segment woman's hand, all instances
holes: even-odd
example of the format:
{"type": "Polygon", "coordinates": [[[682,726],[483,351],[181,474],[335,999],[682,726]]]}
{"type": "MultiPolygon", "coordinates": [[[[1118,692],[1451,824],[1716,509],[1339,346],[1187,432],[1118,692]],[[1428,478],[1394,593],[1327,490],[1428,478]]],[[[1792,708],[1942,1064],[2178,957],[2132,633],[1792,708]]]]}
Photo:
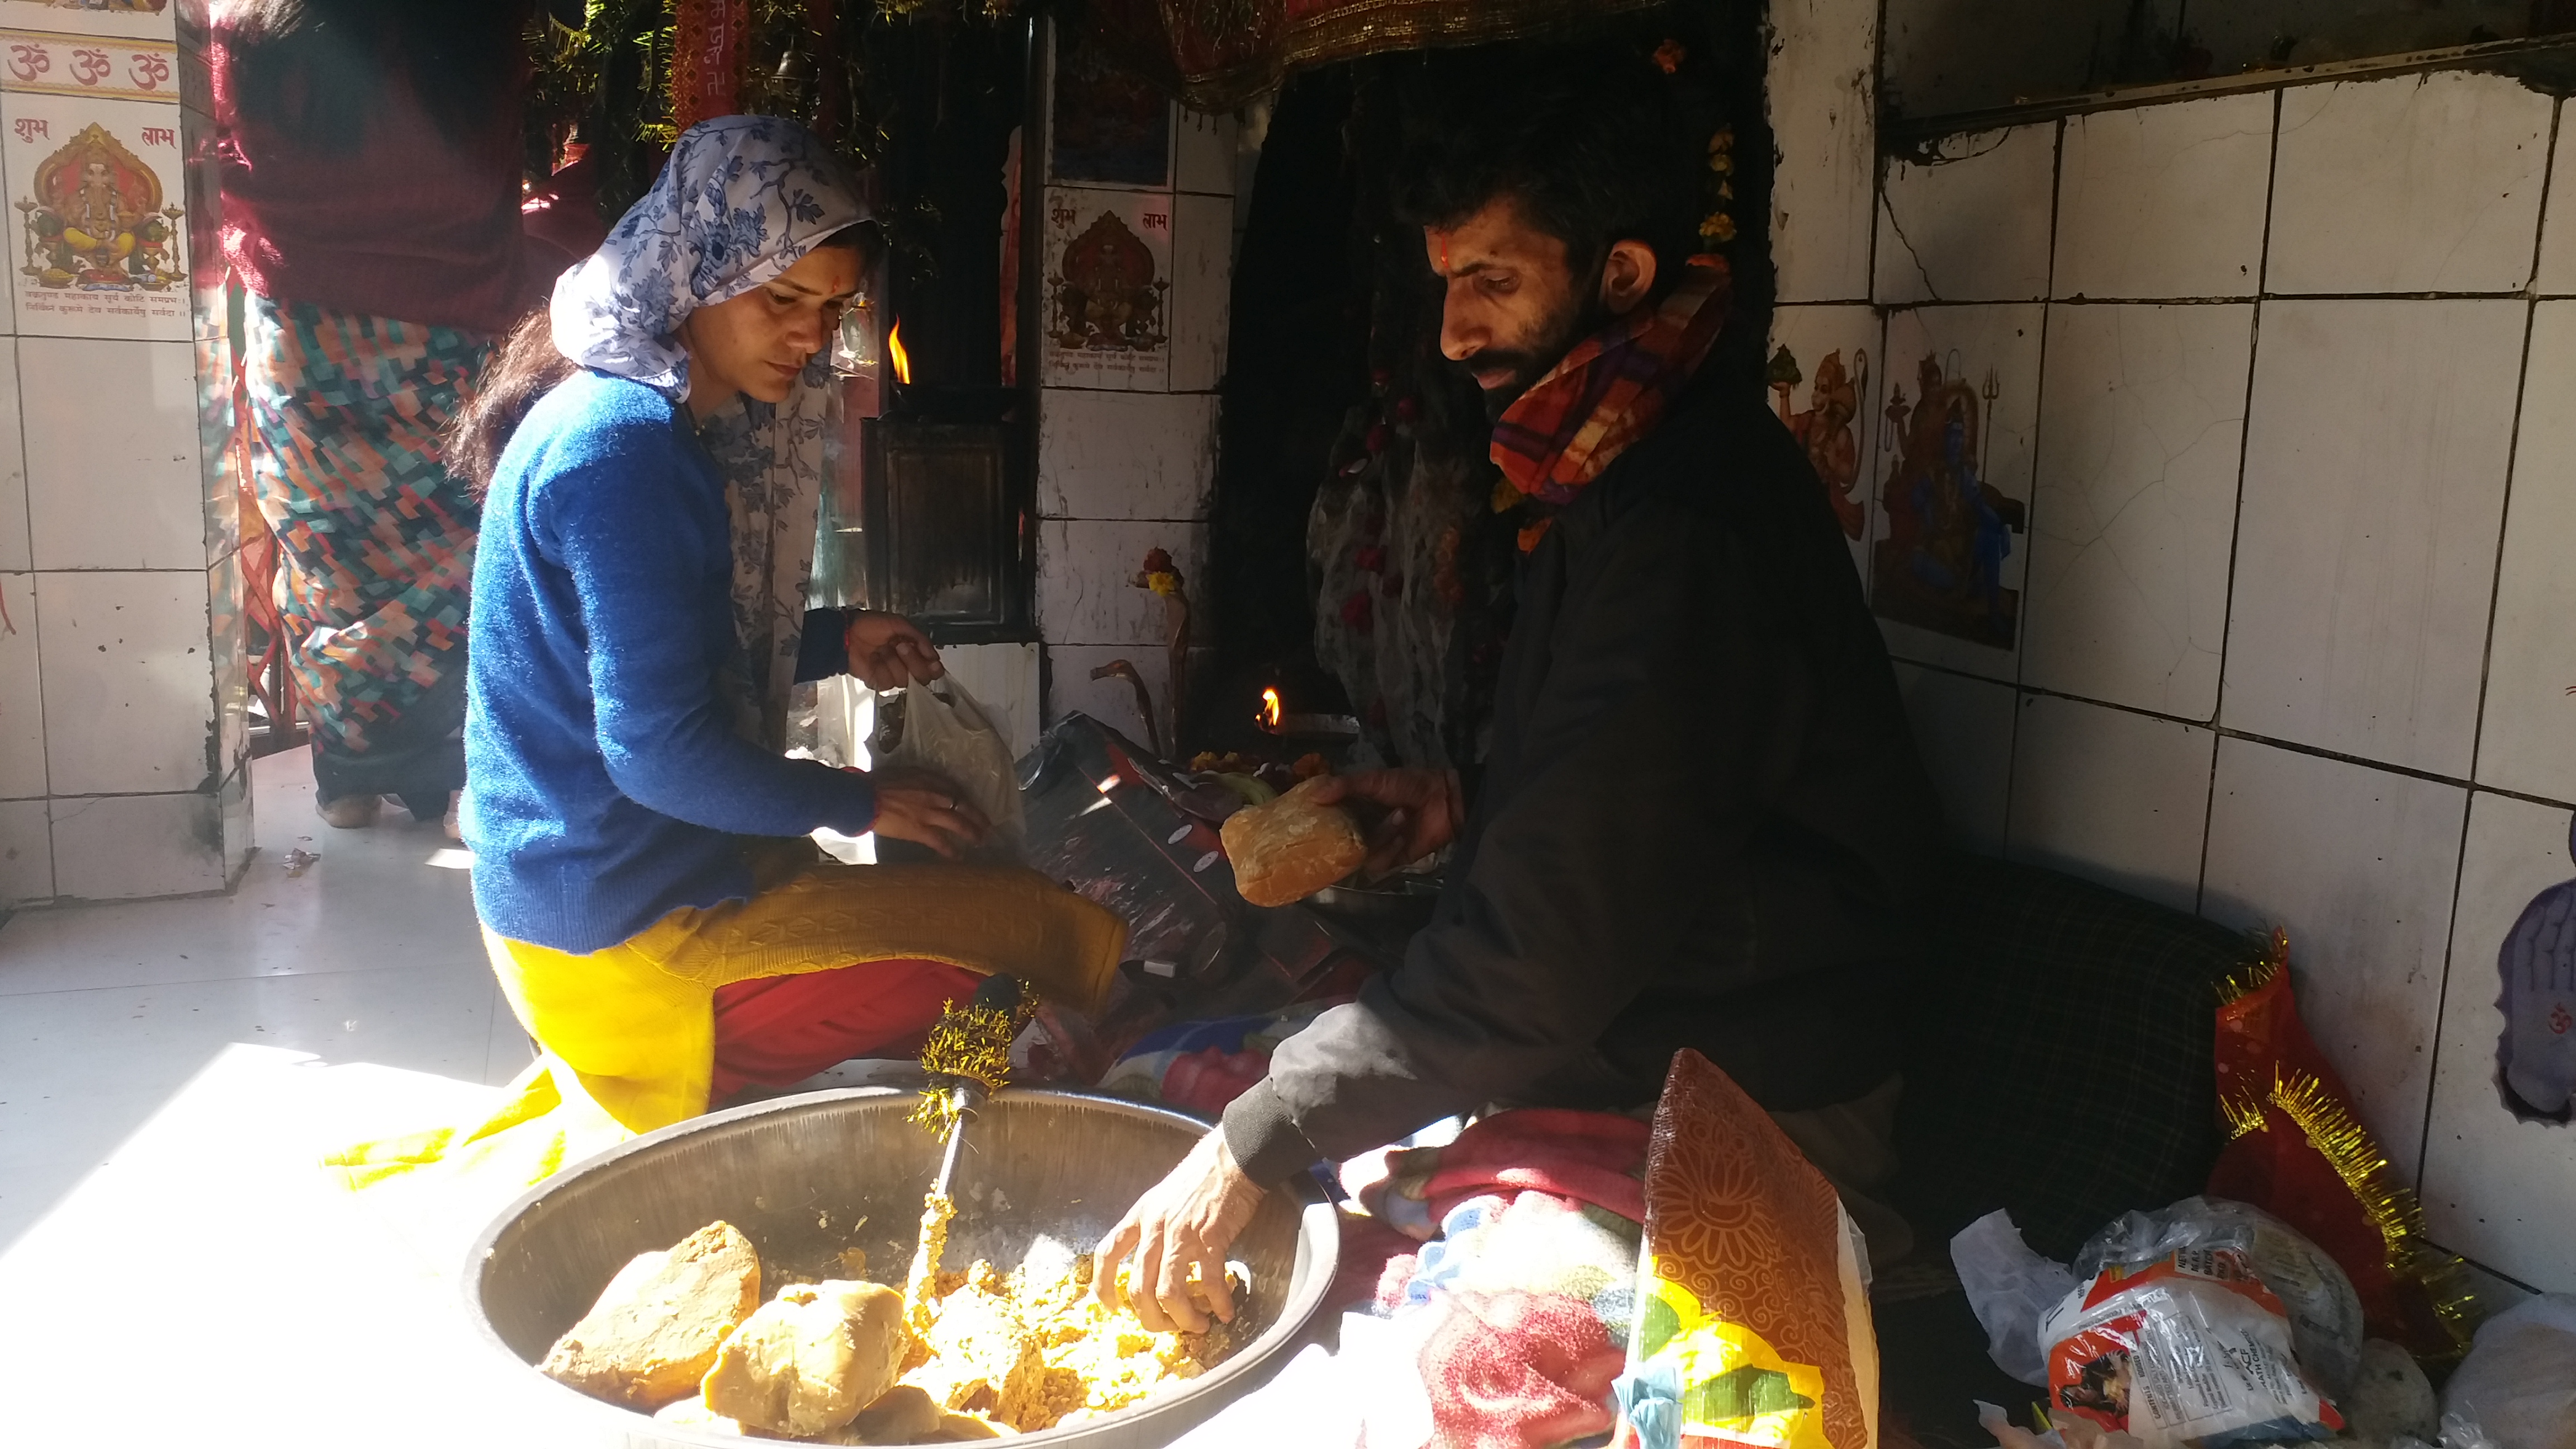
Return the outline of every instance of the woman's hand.
{"type": "Polygon", "coordinates": [[[1319,805],[1351,800],[1371,802],[1389,812],[1371,834],[1362,870],[1368,876],[1380,876],[1428,856],[1458,838],[1465,829],[1465,799],[1456,771],[1421,768],[1394,768],[1325,777],[1311,797],[1319,805]]]}
{"type": "Polygon", "coordinates": [[[844,630],[849,673],[877,691],[899,689],[915,682],[927,682],[942,677],[945,671],[936,649],[919,628],[900,615],[874,611],[855,612],[844,630]]]}
{"type": "Polygon", "coordinates": [[[1209,1306],[1220,1320],[1232,1323],[1235,1311],[1226,1283],[1224,1253],[1254,1217],[1265,1192],[1238,1167],[1220,1128],[1211,1129],[1171,1173],[1143,1196],[1099,1246],[1094,1257],[1093,1288],[1100,1302],[1114,1308],[1118,1303],[1117,1269],[1132,1256],[1135,1265],[1126,1299],[1148,1330],[1205,1332],[1209,1306]]]}
{"type": "Polygon", "coordinates": [[[878,813],[872,830],[880,836],[922,844],[948,859],[958,859],[964,850],[982,844],[990,825],[975,806],[962,799],[954,784],[932,773],[916,769],[890,768],[869,773],[876,792],[878,813]]]}

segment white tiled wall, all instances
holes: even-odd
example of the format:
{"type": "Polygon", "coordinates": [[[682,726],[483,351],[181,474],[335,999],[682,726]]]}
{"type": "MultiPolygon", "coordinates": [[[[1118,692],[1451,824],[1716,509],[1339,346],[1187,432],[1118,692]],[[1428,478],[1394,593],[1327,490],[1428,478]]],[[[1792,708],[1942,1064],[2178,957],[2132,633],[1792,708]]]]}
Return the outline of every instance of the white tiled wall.
{"type": "Polygon", "coordinates": [[[1044,716],[1049,722],[1077,709],[1144,740],[1129,685],[1089,678],[1092,668],[1123,658],[1149,683],[1160,731],[1169,741],[1172,708],[1166,601],[1135,583],[1148,552],[1159,547],[1171,556],[1194,600],[1206,600],[1207,525],[1216,461],[1218,395],[1225,364],[1237,203],[1239,126],[1233,116],[1202,116],[1175,105],[1169,186],[1148,189],[1054,186],[1049,189],[1050,253],[1062,249],[1061,232],[1091,226],[1102,213],[1135,218],[1135,229],[1159,254],[1170,289],[1164,295],[1166,342],[1155,359],[1108,364],[1049,349],[1039,413],[1037,611],[1045,658],[1044,716]]]}
{"type": "Polygon", "coordinates": [[[31,902],[128,898],[223,889],[248,852],[245,691],[230,492],[222,445],[229,423],[230,354],[222,317],[221,266],[207,255],[218,199],[207,167],[209,122],[180,99],[202,70],[202,26],[179,27],[174,6],[103,9],[26,0],[0,0],[12,64],[0,70],[0,190],[6,190],[5,305],[0,305],[0,750],[0,909],[31,902]],[[103,158],[125,227],[106,248],[65,259],[28,224],[28,208],[61,199],[45,183],[103,158]]]}
{"type": "MultiPolygon", "coordinates": [[[[1995,378],[1989,484],[2030,507],[2003,582],[2022,591],[2015,650],[1886,623],[1918,741],[1963,841],[2057,866],[2237,927],[2286,926],[2306,1020],[2399,1169],[2420,1184],[2437,1238],[2496,1272],[2540,1288],[2575,1291],[2576,1130],[2516,1123],[2495,1091],[2499,946],[2534,893],[2576,876],[2567,837],[2576,791],[2576,306],[2576,267],[2576,166],[2549,164],[2555,102],[2503,76],[2444,73],[2148,106],[1950,140],[1938,164],[1890,160],[1879,200],[1874,300],[1888,319],[1866,413],[1917,397],[1925,357],[1946,377],[1995,378]]],[[[1893,444],[1882,426],[1866,486],[1880,533],[1893,444]]]]}
{"type": "Polygon", "coordinates": [[[1889,160],[1882,181],[1875,260],[1875,299],[1881,303],[2037,300],[2048,295],[2052,222],[2049,196],[2056,164],[2056,122],[1951,138],[1939,144],[1936,164],[1889,160]]]}
{"type": "Polygon", "coordinates": [[[1879,7],[1846,0],[1776,0],[1767,16],[1773,49],[1766,79],[1766,103],[1777,155],[1772,178],[1771,236],[1777,299],[1784,303],[1858,301],[1870,296],[1875,167],[1873,75],[1877,59],[1879,7]]]}
{"type": "Polygon", "coordinates": [[[2054,249],[2054,295],[2065,297],[2157,299],[2254,296],[2259,289],[2272,154],[2273,95],[2253,94],[2085,115],[2065,123],[2054,249]]]}

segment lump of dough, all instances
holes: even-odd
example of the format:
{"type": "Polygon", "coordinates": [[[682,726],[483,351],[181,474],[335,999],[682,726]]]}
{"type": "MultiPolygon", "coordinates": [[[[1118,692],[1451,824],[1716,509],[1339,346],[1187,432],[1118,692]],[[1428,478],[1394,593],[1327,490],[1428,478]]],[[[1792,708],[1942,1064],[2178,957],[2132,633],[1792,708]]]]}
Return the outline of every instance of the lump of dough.
{"type": "Polygon", "coordinates": [[[936,1438],[930,1442],[965,1442],[1004,1438],[1004,1429],[993,1421],[977,1414],[958,1411],[946,1411],[941,1415],[936,1438]]]}
{"type": "Polygon", "coordinates": [[[1317,804],[1312,798],[1321,783],[1310,779],[1269,804],[1236,811],[1221,826],[1221,841],[1234,871],[1238,891],[1247,903],[1265,907],[1284,906],[1303,899],[1347,876],[1362,864],[1367,852],[1364,840],[1352,817],[1339,805],[1317,804]]]}
{"type": "Polygon", "coordinates": [[[923,1388],[908,1384],[898,1384],[862,1410],[849,1426],[861,1443],[892,1445],[915,1443],[941,1431],[942,1409],[923,1388]]]}
{"type": "Polygon", "coordinates": [[[544,1373],[589,1395],[649,1412],[694,1394],[726,1337],[753,1312],[760,1299],[760,1263],[751,1243],[729,1224],[720,1221],[698,1231],[668,1251],[640,1254],[615,1276],[588,1313],[555,1344],[539,1368],[544,1373]]]}
{"type": "Polygon", "coordinates": [[[799,1435],[816,1435],[841,1428],[893,1386],[908,1342],[902,1296],[877,1284],[836,1280],[790,1287],[752,1314],[722,1346],[702,1383],[703,1399],[709,1410],[752,1427],[799,1435]]]}

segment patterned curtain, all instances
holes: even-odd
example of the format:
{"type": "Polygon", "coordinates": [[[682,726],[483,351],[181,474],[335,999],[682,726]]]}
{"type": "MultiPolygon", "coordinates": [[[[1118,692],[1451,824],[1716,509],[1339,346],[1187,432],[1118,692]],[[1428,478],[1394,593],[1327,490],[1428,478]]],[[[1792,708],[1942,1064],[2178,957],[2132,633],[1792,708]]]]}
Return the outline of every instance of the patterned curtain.
{"type": "Polygon", "coordinates": [[[750,0],[677,0],[674,16],[673,71],[671,88],[674,131],[683,131],[699,121],[737,113],[751,25],[750,0]]]}
{"type": "Polygon", "coordinates": [[[1086,9],[1087,24],[1127,59],[1201,111],[1229,110],[1271,89],[1292,69],[1389,51],[1498,42],[1655,7],[1665,0],[1092,0],[1086,9]]]}

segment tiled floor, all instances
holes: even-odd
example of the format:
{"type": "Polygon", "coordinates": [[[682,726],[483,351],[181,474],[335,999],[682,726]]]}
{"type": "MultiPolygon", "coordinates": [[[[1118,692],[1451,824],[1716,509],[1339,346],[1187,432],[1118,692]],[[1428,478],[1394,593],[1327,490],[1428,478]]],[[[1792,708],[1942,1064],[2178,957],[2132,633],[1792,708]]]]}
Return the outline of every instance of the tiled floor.
{"type": "Polygon", "coordinates": [[[453,1281],[463,1241],[397,1227],[329,1186],[312,1164],[319,1153],[354,1139],[468,1119],[529,1056],[479,950],[465,876],[434,826],[412,824],[398,809],[371,832],[332,832],[313,816],[305,758],[292,753],[255,764],[260,851],[234,896],[22,914],[0,926],[0,1353],[17,1384],[7,1442],[138,1442],[166,1437],[258,1445],[573,1444],[467,1334],[453,1281]],[[321,856],[296,876],[284,864],[295,848],[321,856]]]}

